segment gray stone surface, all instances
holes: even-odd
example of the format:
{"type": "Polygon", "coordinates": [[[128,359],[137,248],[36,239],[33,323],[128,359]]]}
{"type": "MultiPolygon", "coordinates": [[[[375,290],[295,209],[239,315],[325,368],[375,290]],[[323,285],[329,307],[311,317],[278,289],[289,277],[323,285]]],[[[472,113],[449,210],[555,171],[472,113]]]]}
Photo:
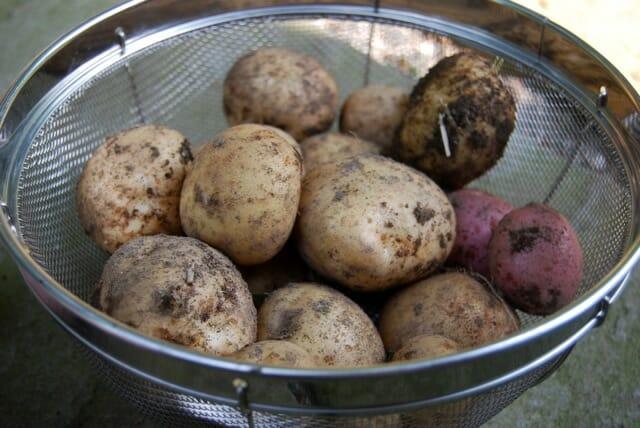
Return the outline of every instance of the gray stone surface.
{"type": "MultiPolygon", "coordinates": [[[[82,427],[153,426],[152,422],[141,416],[127,403],[112,393],[91,369],[71,339],[49,316],[24,285],[6,252],[0,247],[0,403],[1,427],[58,426],[82,427]]],[[[487,424],[488,427],[640,427],[640,286],[640,275],[636,273],[625,293],[612,309],[606,323],[580,343],[557,373],[540,385],[528,391],[512,405],[487,424]]],[[[62,33],[108,6],[115,4],[114,0],[0,0],[0,93],[4,90],[30,58],[62,33]]]]}

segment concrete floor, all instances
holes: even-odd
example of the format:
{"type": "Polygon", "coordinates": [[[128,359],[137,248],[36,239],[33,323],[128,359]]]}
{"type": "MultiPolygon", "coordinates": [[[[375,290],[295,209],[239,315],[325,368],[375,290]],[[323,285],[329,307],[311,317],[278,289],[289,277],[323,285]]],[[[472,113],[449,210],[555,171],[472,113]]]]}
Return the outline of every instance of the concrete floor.
{"type": "MultiPolygon", "coordinates": [[[[106,386],[92,371],[69,337],[56,325],[28,291],[5,252],[0,248],[0,413],[3,426],[61,426],[80,427],[153,426],[152,422],[142,417],[127,403],[109,391],[106,386]]],[[[640,273],[635,273],[623,297],[612,308],[605,324],[580,342],[564,365],[548,380],[527,392],[513,404],[486,425],[490,427],[640,427],[640,312],[637,308],[640,303],[640,273]]],[[[63,32],[116,2],[112,0],[0,0],[0,94],[36,53],[63,32]]],[[[579,34],[607,54],[611,46],[611,60],[640,88],[640,47],[636,38],[628,39],[628,29],[636,30],[639,19],[635,1],[573,0],[548,4],[543,0],[522,0],[525,4],[546,13],[579,34]],[[596,34],[590,24],[593,20],[600,25],[596,34]]]]}

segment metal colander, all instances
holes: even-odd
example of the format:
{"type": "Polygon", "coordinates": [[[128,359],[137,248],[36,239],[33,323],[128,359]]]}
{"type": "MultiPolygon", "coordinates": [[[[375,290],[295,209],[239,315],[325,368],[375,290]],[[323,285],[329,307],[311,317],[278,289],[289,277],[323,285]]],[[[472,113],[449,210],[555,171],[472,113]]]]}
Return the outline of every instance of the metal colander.
{"type": "Polygon", "coordinates": [[[98,17],[56,43],[29,68],[0,104],[0,179],[1,233],[31,288],[55,319],[78,339],[108,383],[142,411],[174,425],[198,423],[225,426],[390,426],[479,426],[559,366],[577,340],[604,319],[608,305],[618,294],[638,256],[638,192],[639,150],[632,131],[638,124],[638,97],[625,80],[604,59],[558,27],[536,15],[502,2],[470,0],[447,3],[424,1],[351,1],[349,5],[309,4],[305,1],[150,0],[129,2],[98,17]],[[566,215],[576,230],[584,250],[585,274],[576,303],[547,318],[521,314],[524,329],[517,335],[477,349],[439,359],[358,369],[308,370],[256,366],[204,355],[144,337],[85,304],[107,257],[82,231],[75,208],[75,187],[84,163],[107,135],[140,123],[161,123],[181,131],[197,146],[227,126],[222,107],[222,85],[227,72],[239,56],[262,46],[284,47],[315,56],[337,79],[342,101],[348,93],[371,82],[410,87],[440,59],[462,50],[475,50],[494,58],[517,104],[517,124],[501,161],[472,185],[492,192],[517,205],[543,200],[566,215]]]}

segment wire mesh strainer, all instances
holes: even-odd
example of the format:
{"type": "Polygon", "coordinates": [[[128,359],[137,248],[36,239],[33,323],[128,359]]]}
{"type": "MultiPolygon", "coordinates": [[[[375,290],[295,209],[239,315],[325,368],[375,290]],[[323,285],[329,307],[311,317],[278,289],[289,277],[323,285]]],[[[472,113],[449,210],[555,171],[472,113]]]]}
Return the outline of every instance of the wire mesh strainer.
{"type": "Polygon", "coordinates": [[[423,1],[353,1],[348,5],[308,4],[304,1],[155,1],[132,1],[89,22],[54,45],[29,68],[0,105],[0,166],[1,232],[32,290],[60,324],[79,340],[112,386],[144,411],[172,423],[209,422],[224,426],[447,426],[475,426],[484,422],[538,381],[553,372],[579,338],[604,319],[609,302],[617,295],[637,257],[638,146],[629,131],[637,123],[638,99],[626,81],[602,58],[546,20],[506,4],[472,0],[446,3],[423,1]],[[578,301],[553,316],[544,318],[522,315],[523,329],[517,336],[471,351],[434,360],[350,370],[299,370],[254,366],[201,355],[144,337],[95,311],[85,303],[106,257],[85,235],[77,220],[73,193],[84,162],[108,134],[142,122],[159,122],[182,131],[193,143],[201,143],[226,126],[221,101],[223,79],[234,61],[245,52],[263,46],[280,46],[307,53],[318,59],[337,79],[342,97],[366,83],[386,83],[410,88],[438,59],[467,48],[504,58],[501,74],[518,104],[517,123],[502,161],[474,184],[520,205],[532,201],[545,201],[567,215],[577,232],[584,250],[585,274],[578,301]]]}

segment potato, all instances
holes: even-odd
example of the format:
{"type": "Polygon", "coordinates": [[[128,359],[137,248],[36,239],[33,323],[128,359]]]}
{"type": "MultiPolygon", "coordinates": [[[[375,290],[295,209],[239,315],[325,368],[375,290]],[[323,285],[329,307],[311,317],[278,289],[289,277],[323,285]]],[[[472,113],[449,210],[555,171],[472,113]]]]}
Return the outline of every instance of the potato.
{"type": "Polygon", "coordinates": [[[405,344],[397,351],[393,355],[392,361],[401,361],[419,359],[426,359],[439,357],[455,353],[462,349],[458,343],[441,335],[436,335],[425,334],[413,337],[407,340],[405,344]]]}
{"type": "Polygon", "coordinates": [[[319,165],[325,163],[342,159],[356,155],[366,153],[380,153],[380,148],[369,142],[356,137],[335,132],[329,132],[310,137],[304,140],[299,144],[302,151],[305,167],[307,172],[319,165]]]}
{"type": "Polygon", "coordinates": [[[510,212],[498,225],[489,246],[489,258],[491,274],[496,284],[512,304],[526,312],[539,315],[551,314],[572,301],[576,294],[582,279],[583,259],[581,247],[575,232],[566,218],[549,206],[533,203],[510,212]]]}
{"type": "Polygon", "coordinates": [[[408,108],[394,140],[393,151],[397,158],[423,171],[446,190],[456,190],[481,175],[495,164],[502,155],[515,124],[516,105],[513,98],[488,59],[473,53],[460,53],[440,61],[418,83],[412,91],[408,108]],[[445,128],[448,138],[450,155],[446,151],[441,128],[445,128]]]}
{"type": "Polygon", "coordinates": [[[340,131],[344,133],[352,133],[364,139],[375,143],[384,149],[390,147],[395,132],[401,122],[406,111],[409,97],[408,92],[401,88],[385,85],[370,85],[350,93],[343,105],[340,117],[340,131]]]}
{"type": "Polygon", "coordinates": [[[229,72],[224,83],[224,94],[223,98],[225,114],[230,125],[236,125],[242,123],[263,123],[283,129],[299,141],[314,134],[327,130],[331,125],[336,115],[338,106],[338,88],[333,78],[318,61],[307,55],[280,48],[261,48],[241,57],[233,66],[229,72]]]}
{"type": "Polygon", "coordinates": [[[366,154],[322,165],[309,172],[304,180],[296,232],[300,254],[310,266],[321,274],[357,291],[378,291],[411,282],[432,272],[444,262],[452,248],[455,236],[455,217],[452,207],[442,190],[426,176],[404,165],[378,155],[366,154]]]}
{"type": "Polygon", "coordinates": [[[463,348],[475,347],[505,337],[519,329],[519,320],[510,307],[485,286],[468,275],[458,272],[452,272],[434,276],[416,283],[399,291],[387,302],[381,314],[379,326],[382,339],[388,352],[395,352],[404,346],[414,337],[425,334],[434,335],[441,335],[456,341],[463,348]]]}
{"type": "Polygon", "coordinates": [[[294,225],[300,196],[303,171],[302,157],[296,142],[284,132],[272,127],[253,124],[245,124],[230,128],[218,134],[200,150],[184,183],[180,203],[180,216],[185,233],[208,243],[223,252],[238,264],[247,265],[263,263],[277,254],[286,242],[294,225]]]}
{"type": "Polygon", "coordinates": [[[161,235],[137,238],[128,242],[118,249],[108,260],[92,297],[92,304],[110,316],[138,330],[143,334],[214,355],[228,355],[255,341],[257,328],[256,311],[246,284],[232,263],[221,253],[201,242],[192,238],[161,235]]]}
{"type": "Polygon", "coordinates": [[[454,208],[456,217],[456,237],[452,251],[447,262],[452,265],[460,266],[489,278],[488,246],[494,230],[502,218],[514,208],[511,204],[489,193],[473,189],[462,189],[449,194],[449,198],[454,208]]]}
{"type": "Polygon", "coordinates": [[[296,344],[303,348],[315,358],[320,366],[333,367],[352,367],[365,366],[382,363],[385,357],[384,347],[375,326],[358,305],[336,290],[316,283],[292,283],[273,292],[259,309],[258,316],[258,340],[274,339],[279,340],[286,340],[296,344]]]}
{"type": "Polygon", "coordinates": [[[313,357],[303,348],[293,343],[283,340],[264,340],[252,344],[228,357],[245,362],[266,365],[305,368],[317,367],[318,365],[313,357]]]}
{"type": "Polygon", "coordinates": [[[85,165],[77,187],[76,202],[80,222],[89,236],[104,250],[112,252],[128,241],[139,236],[162,234],[182,235],[178,209],[181,189],[186,172],[192,160],[189,142],[178,132],[159,125],[149,125],[132,128],[107,137],[105,143],[96,149],[85,165]]]}
{"type": "Polygon", "coordinates": [[[267,262],[251,266],[241,266],[238,268],[247,283],[252,294],[256,297],[262,298],[278,288],[282,287],[291,282],[301,282],[307,279],[308,269],[298,254],[293,244],[287,243],[279,253],[267,262]]]}

